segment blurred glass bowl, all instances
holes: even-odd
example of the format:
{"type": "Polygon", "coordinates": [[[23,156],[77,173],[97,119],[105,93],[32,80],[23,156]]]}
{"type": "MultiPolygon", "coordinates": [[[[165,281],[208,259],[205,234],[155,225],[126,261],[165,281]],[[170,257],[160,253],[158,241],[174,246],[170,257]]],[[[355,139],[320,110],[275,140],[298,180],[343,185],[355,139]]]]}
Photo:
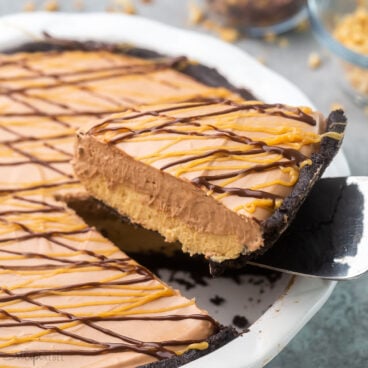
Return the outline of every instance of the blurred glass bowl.
{"type": "MultiPolygon", "coordinates": [[[[358,53],[347,47],[333,36],[336,27],[344,16],[351,14],[357,9],[359,2],[355,0],[308,0],[308,9],[312,28],[318,39],[335,57],[335,60],[339,63],[342,70],[342,76],[341,80],[344,90],[348,92],[359,105],[368,105],[368,55],[358,53]]],[[[364,37],[368,37],[367,33],[364,37]]]]}
{"type": "Polygon", "coordinates": [[[307,16],[306,5],[306,0],[207,0],[209,10],[217,16],[226,26],[234,27],[249,36],[256,37],[263,37],[269,35],[277,35],[295,28],[301,21],[305,20],[307,16]]]}

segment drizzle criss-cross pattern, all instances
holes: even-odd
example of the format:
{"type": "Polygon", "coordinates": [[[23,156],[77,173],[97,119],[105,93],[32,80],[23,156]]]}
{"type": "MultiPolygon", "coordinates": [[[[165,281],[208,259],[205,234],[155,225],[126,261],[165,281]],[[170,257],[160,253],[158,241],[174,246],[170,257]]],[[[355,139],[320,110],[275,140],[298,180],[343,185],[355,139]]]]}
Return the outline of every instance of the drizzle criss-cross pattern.
{"type": "Polygon", "coordinates": [[[279,104],[266,104],[256,101],[242,102],[223,99],[213,99],[200,102],[163,105],[148,110],[143,107],[140,111],[127,111],[109,118],[93,127],[88,133],[105,143],[115,145],[136,159],[163,171],[186,180],[201,188],[234,211],[246,215],[253,214],[258,209],[260,219],[269,216],[280,204],[298,180],[300,168],[311,163],[310,156],[313,151],[310,147],[319,143],[325,135],[340,139],[340,135],[332,133],[320,134],[319,117],[308,108],[294,108],[279,104]],[[272,176],[267,176],[269,172],[277,173],[272,176]],[[145,148],[149,141],[149,149],[145,148]]]}
{"type": "Polygon", "coordinates": [[[6,182],[5,167],[14,172],[12,165],[25,159],[30,164],[47,168],[47,180],[34,180],[34,186],[45,184],[53,185],[59,182],[70,182],[73,175],[70,165],[59,160],[68,159],[72,153],[75,129],[109,114],[120,111],[129,106],[155,102],[164,102],[177,99],[184,101],[208,95],[232,95],[227,90],[220,88],[209,88],[171,69],[177,59],[161,60],[154,62],[101,51],[92,53],[76,52],[64,52],[36,53],[31,55],[19,54],[7,56],[3,55],[0,60],[0,119],[1,143],[4,147],[1,157],[2,177],[0,185],[0,192],[14,191],[14,183],[21,189],[27,189],[33,177],[40,176],[36,173],[27,178],[26,183],[17,183],[12,174],[10,182],[6,182]],[[47,155],[56,156],[54,160],[46,158],[47,155]],[[51,171],[59,176],[48,175],[51,171]],[[46,152],[45,147],[55,152],[46,152]],[[34,151],[40,150],[38,157],[34,151]]]}
{"type": "Polygon", "coordinates": [[[82,355],[85,364],[96,363],[96,355],[110,352],[127,354],[133,366],[174,356],[190,349],[206,349],[208,345],[204,340],[218,331],[218,324],[195,306],[194,300],[187,300],[159,280],[146,269],[138,265],[82,221],[70,210],[54,199],[55,193],[80,188],[70,165],[76,128],[95,121],[115,112],[130,108],[138,104],[196,100],[202,96],[229,97],[233,94],[224,89],[208,87],[172,69],[179,59],[163,59],[149,61],[106,51],[55,51],[44,53],[22,53],[0,56],[0,287],[0,366],[5,362],[1,359],[12,359],[12,367],[16,363],[23,367],[30,363],[15,358],[49,355],[67,356],[82,355]],[[182,339],[176,339],[178,328],[181,332],[182,339]],[[94,356],[93,360],[87,361],[88,356],[94,356]],[[148,320],[150,328],[144,329],[148,320]]]}
{"type": "Polygon", "coordinates": [[[29,192],[27,196],[2,196],[1,207],[6,209],[0,213],[0,246],[0,277],[7,282],[2,284],[0,300],[1,328],[8,328],[18,332],[20,336],[3,334],[0,338],[0,357],[10,357],[19,355],[17,347],[27,343],[46,343],[43,349],[28,349],[21,352],[21,356],[29,356],[50,354],[59,355],[93,355],[104,352],[135,351],[151,355],[159,359],[174,356],[165,346],[180,346],[198,343],[203,341],[183,341],[179,340],[152,342],[143,342],[118,332],[124,330],[123,322],[134,320],[147,321],[177,321],[189,319],[207,320],[214,323],[208,316],[198,314],[188,315],[171,315],[170,311],[191,306],[194,301],[187,301],[181,304],[156,309],[148,307],[150,302],[162,297],[174,296],[175,292],[165,285],[157,281],[151,273],[124,255],[92,229],[88,227],[71,212],[58,204],[30,198],[29,192]],[[89,338],[88,329],[94,329],[103,333],[105,338],[98,339],[89,338]],[[39,240],[38,248],[50,248],[49,252],[36,252],[32,246],[34,238],[39,240]],[[26,326],[37,327],[33,333],[24,335],[20,333],[26,326]],[[74,328],[82,324],[87,328],[82,334],[76,333],[74,328]],[[113,322],[109,329],[95,323],[100,321],[113,322]],[[47,343],[60,345],[61,348],[47,349],[47,343]],[[94,306],[99,306],[99,311],[91,310],[94,306]]]}

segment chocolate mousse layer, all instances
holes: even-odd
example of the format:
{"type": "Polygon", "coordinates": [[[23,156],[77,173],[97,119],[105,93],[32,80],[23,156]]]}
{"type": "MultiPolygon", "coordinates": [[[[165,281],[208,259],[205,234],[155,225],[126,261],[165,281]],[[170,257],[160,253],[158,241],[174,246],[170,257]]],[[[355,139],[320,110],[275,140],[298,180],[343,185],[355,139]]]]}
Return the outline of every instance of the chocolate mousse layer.
{"type": "Polygon", "coordinates": [[[285,229],[308,192],[338,148],[343,137],[342,132],[346,121],[342,113],[335,113],[336,119],[332,124],[317,113],[306,107],[293,107],[277,104],[267,104],[257,101],[242,102],[225,99],[209,99],[200,102],[156,105],[132,109],[105,119],[88,129],[79,131],[76,147],[74,167],[77,176],[92,195],[118,211],[122,215],[150,230],[158,231],[169,242],[179,241],[184,251],[193,255],[200,254],[217,263],[238,259],[267,249],[285,229]],[[313,170],[308,176],[308,188],[285,213],[283,204],[288,202],[293,190],[302,180],[302,173],[307,171],[311,166],[313,170]],[[325,142],[332,142],[333,151],[328,158],[322,149],[325,142]],[[274,221],[279,209],[284,211],[270,227],[270,221],[274,221]],[[271,230],[277,229],[277,237],[271,230]]]}

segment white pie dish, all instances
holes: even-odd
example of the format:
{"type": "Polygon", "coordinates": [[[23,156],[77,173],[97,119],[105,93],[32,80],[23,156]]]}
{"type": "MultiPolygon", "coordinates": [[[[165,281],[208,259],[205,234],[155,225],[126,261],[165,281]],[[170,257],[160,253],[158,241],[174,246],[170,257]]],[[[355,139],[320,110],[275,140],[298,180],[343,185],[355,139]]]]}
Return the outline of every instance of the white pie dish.
{"type": "MultiPolygon", "coordinates": [[[[126,42],[170,55],[185,55],[202,63],[215,68],[236,86],[249,88],[258,96],[267,102],[278,102],[296,105],[312,105],[310,101],[292,84],[263,66],[239,49],[213,38],[188,31],[181,30],[142,18],[123,15],[103,14],[74,15],[68,14],[33,13],[8,16],[0,20],[0,44],[2,49],[11,48],[41,38],[42,31],[48,31],[52,36],[83,40],[93,39],[108,42],[126,42]]],[[[186,365],[187,368],[204,367],[222,367],[226,364],[227,368],[255,368],[262,367],[278,353],[322,306],[330,295],[335,285],[334,282],[284,275],[267,294],[262,296],[262,303],[249,302],[249,296],[257,296],[261,291],[246,282],[238,287],[228,285],[226,280],[216,280],[204,288],[199,287],[187,294],[198,295],[200,306],[208,309],[213,316],[225,323],[230,323],[232,314],[247,306],[252,324],[249,331],[217,351],[186,365]],[[230,304],[219,310],[208,302],[209,298],[222,290],[230,304]],[[273,304],[265,313],[261,313],[269,304],[273,304]]],[[[350,174],[344,155],[340,153],[328,171],[329,176],[343,176],[350,174]]]]}

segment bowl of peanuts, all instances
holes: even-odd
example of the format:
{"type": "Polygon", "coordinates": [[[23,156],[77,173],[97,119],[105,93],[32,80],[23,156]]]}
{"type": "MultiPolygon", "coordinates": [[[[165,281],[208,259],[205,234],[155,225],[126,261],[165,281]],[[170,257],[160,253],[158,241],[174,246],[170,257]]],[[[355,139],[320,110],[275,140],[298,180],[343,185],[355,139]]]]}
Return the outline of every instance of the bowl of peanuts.
{"type": "Polygon", "coordinates": [[[341,79],[343,88],[350,94],[357,103],[364,106],[368,106],[368,0],[309,0],[308,4],[311,26],[319,41],[334,55],[342,70],[341,79]]]}
{"type": "Polygon", "coordinates": [[[305,20],[307,15],[306,8],[306,4],[307,0],[207,0],[208,10],[213,14],[226,26],[233,27],[248,36],[255,37],[264,37],[268,35],[277,35],[288,31],[294,28],[304,20],[305,20]]]}

